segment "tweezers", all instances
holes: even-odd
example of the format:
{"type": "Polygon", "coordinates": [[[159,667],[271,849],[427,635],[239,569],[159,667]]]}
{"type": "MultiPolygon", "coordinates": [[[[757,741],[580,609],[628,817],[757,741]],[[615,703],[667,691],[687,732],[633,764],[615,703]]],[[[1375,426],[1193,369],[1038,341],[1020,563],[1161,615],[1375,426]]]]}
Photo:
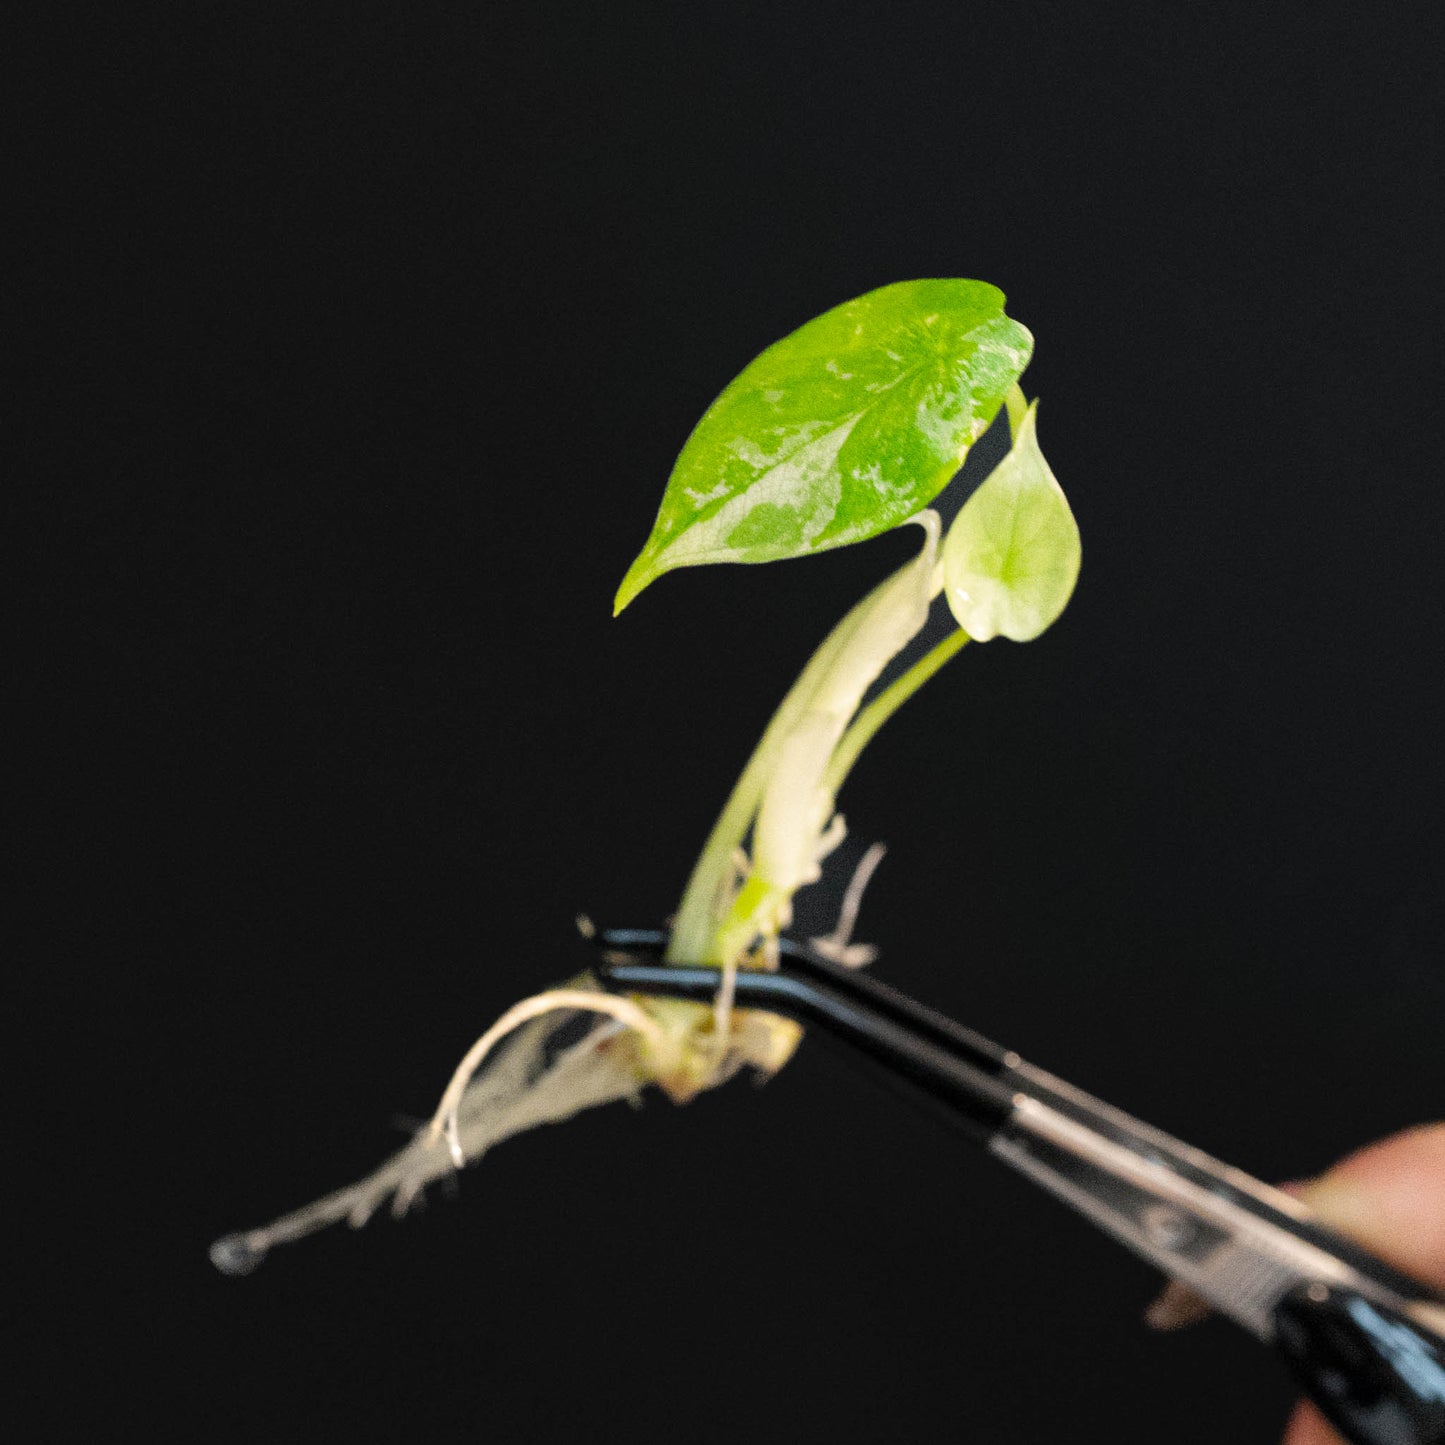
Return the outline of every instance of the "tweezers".
{"type": "MultiPolygon", "coordinates": [[[[839,966],[799,943],[780,939],[777,971],[738,969],[735,978],[735,1005],[776,1013],[831,1035],[866,1056],[937,1108],[967,1135],[1281,1353],[1303,1388],[1353,1445],[1445,1445],[1445,1298],[1324,1227],[1303,1203],[1083,1092],[875,978],[839,966]]],[[[710,1003],[721,986],[718,968],[664,964],[665,932],[615,929],[601,932],[599,979],[608,990],[710,1003]]]]}

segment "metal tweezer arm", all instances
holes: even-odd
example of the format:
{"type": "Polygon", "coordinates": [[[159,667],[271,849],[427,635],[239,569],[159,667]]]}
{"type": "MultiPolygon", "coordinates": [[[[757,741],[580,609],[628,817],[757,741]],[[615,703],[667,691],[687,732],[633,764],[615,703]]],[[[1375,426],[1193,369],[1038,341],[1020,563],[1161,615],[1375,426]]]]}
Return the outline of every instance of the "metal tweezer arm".
{"type": "MultiPolygon", "coordinates": [[[[736,1004],[780,1014],[843,1040],[943,1107],[968,1135],[1282,1353],[1305,1388],[1346,1437],[1358,1445],[1445,1445],[1445,1299],[1319,1224],[1299,1201],[1090,1096],[874,978],[838,966],[795,943],[783,941],[778,971],[740,970],[736,976],[736,1004]]],[[[598,974],[608,989],[709,1003],[720,987],[718,969],[662,964],[666,935],[644,930],[608,930],[599,936],[604,962],[598,974]]]]}

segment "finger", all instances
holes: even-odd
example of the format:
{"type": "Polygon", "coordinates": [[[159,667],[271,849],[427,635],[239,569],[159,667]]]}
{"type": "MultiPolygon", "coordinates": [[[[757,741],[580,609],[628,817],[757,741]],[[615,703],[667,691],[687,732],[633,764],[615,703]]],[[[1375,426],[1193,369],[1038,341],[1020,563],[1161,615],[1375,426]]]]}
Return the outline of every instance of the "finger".
{"type": "Polygon", "coordinates": [[[1179,1330],[1207,1318],[1213,1310],[1206,1300],[1180,1281],[1171,1279],[1145,1310],[1144,1321],[1152,1329],[1163,1332],[1179,1330]]]}
{"type": "Polygon", "coordinates": [[[1317,1409],[1307,1401],[1301,1401],[1296,1406],[1290,1417],[1281,1445],[1349,1445],[1345,1440],[1331,1427],[1317,1409]]]}
{"type": "Polygon", "coordinates": [[[1445,1290],[1445,1123],[1434,1123],[1407,1130],[1356,1152],[1301,1189],[1301,1196],[1327,1225],[1359,1241],[1386,1262],[1436,1288],[1445,1290]]]}
{"type": "MultiPolygon", "coordinates": [[[[1445,1288],[1445,1123],[1420,1126],[1387,1138],[1350,1155],[1317,1180],[1301,1185],[1297,1192],[1329,1226],[1358,1240],[1383,1260],[1436,1288],[1445,1288]]],[[[1282,1445],[1346,1445],[1312,1404],[1300,1401],[1289,1419],[1282,1445]]]]}

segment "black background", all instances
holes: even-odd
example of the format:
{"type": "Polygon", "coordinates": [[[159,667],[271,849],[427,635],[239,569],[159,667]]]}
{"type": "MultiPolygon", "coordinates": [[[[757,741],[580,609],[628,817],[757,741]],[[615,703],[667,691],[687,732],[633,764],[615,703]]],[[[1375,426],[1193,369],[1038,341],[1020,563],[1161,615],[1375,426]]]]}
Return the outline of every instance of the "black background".
{"type": "Polygon", "coordinates": [[[676,450],[710,399],[764,344],[872,286],[926,274],[988,278],[1035,334],[1042,443],[1079,516],[1086,558],[1075,602],[1044,640],[969,649],[883,732],[842,798],[856,837],[892,845],[863,913],[881,974],[1110,1099],[1269,1178],[1307,1174],[1370,1137],[1441,1113],[1441,505],[1438,14],[1426,6],[1244,22],[1192,6],[506,5],[451,6],[84,6],[9,49],[11,355],[19,370],[3,409],[23,546],[18,619],[36,657],[15,688],[30,733],[6,762],[21,807],[15,917],[38,924],[5,967],[20,1050],[9,1248],[36,1288],[12,1296],[54,1426],[223,1439],[1270,1441],[1290,1395],[1274,1364],[1223,1324],[1162,1341],[1138,1324],[1150,1273],[814,1044],[762,1092],[740,1082],[687,1108],[610,1109],[503,1147],[420,1217],[288,1248],[244,1281],[213,1273],[206,1244],[354,1177],[395,1146],[394,1116],[426,1113],[460,1052],[508,1003],[582,966],[572,915],[651,924],[673,908],[693,854],[771,708],[831,621],[915,546],[907,534],[797,563],[673,573],[613,622],[611,592],[646,535],[676,450]]]}

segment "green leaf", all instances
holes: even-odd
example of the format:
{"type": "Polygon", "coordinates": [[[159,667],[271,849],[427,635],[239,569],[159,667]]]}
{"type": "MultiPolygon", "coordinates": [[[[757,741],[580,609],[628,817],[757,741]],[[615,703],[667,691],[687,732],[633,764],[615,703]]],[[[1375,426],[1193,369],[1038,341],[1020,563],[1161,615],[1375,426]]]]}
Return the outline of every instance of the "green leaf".
{"type": "Polygon", "coordinates": [[[1030,332],[1004,314],[1004,296],[996,287],[973,280],[939,279],[896,283],[827,311],[763,352],[724,390],[698,423],[677,460],[648,542],[624,579],[614,605],[618,613],[649,583],[673,568],[715,562],[763,562],[810,553],[870,538],[907,520],[928,504],[956,472],[971,445],[986,430],[1032,354],[1030,332]]]}
{"type": "Polygon", "coordinates": [[[949,605],[961,627],[972,639],[983,642],[1000,635],[1019,641],[1033,640],[1058,618],[1073,591],[1081,561],[1079,530],[1063,492],[1037,445],[1035,400],[1026,413],[1011,451],[962,507],[942,548],[945,585],[949,605]]]}

